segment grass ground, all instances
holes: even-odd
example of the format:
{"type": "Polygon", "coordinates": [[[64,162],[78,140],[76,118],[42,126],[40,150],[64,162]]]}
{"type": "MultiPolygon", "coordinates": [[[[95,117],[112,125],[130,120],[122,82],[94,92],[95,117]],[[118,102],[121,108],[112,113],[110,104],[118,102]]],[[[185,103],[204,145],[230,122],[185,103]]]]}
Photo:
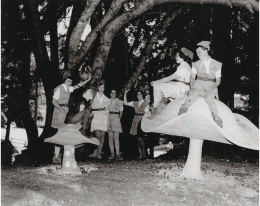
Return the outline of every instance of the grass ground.
{"type": "Polygon", "coordinates": [[[54,173],[56,167],[53,165],[44,165],[32,168],[23,166],[2,167],[2,197],[1,201],[3,206],[25,206],[29,205],[38,206],[71,206],[115,206],[119,205],[126,206],[154,206],[158,205],[166,206],[170,205],[187,206],[199,205],[200,206],[214,205],[225,206],[251,206],[259,204],[259,170],[258,163],[234,163],[221,160],[202,160],[202,172],[205,178],[204,180],[198,180],[186,179],[178,177],[184,164],[184,160],[173,161],[151,160],[144,161],[103,162],[95,161],[84,163],[79,163],[80,166],[89,165],[98,169],[89,173],[84,172],[82,176],[60,176],[54,173]]]}

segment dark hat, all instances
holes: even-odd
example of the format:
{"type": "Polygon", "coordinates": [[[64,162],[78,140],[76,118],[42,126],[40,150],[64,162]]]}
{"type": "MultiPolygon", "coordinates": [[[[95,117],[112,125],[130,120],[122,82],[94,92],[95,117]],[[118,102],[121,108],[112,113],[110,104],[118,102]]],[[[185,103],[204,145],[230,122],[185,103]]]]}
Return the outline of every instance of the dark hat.
{"type": "Polygon", "coordinates": [[[212,42],[206,41],[202,41],[198,43],[197,46],[202,46],[208,49],[209,52],[210,48],[210,43],[212,42]]]}
{"type": "Polygon", "coordinates": [[[193,59],[193,52],[192,52],[186,48],[184,48],[184,47],[180,49],[182,53],[186,56],[187,56],[191,59],[193,59]]]}

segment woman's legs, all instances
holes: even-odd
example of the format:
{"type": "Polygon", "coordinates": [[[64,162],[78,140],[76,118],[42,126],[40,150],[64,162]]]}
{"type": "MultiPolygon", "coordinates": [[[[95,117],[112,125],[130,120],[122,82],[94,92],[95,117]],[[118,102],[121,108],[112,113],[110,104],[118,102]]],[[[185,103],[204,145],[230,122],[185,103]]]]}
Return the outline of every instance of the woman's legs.
{"type": "Polygon", "coordinates": [[[208,92],[205,97],[204,97],[207,104],[213,116],[214,121],[222,128],[223,127],[223,123],[221,118],[218,115],[218,111],[217,106],[215,100],[215,96],[217,95],[213,92],[208,92]]]}
{"type": "Polygon", "coordinates": [[[119,132],[114,132],[114,139],[116,151],[116,155],[119,155],[120,151],[119,135],[119,132]]]}
{"type": "Polygon", "coordinates": [[[75,124],[81,121],[83,121],[83,126],[81,131],[83,134],[83,135],[87,136],[87,130],[94,116],[90,111],[86,109],[87,110],[85,110],[74,115],[69,121],[70,124],[75,124]]]}
{"type": "Polygon", "coordinates": [[[163,96],[161,88],[159,84],[153,86],[154,94],[154,105],[152,106],[156,107],[162,98],[163,96]]]}
{"type": "Polygon", "coordinates": [[[188,111],[188,107],[190,107],[200,96],[201,95],[197,92],[195,90],[193,94],[188,96],[188,97],[184,103],[181,107],[179,111],[179,115],[180,115],[187,112],[188,111]]]}
{"type": "MultiPolygon", "coordinates": [[[[99,149],[100,145],[98,145],[96,149],[95,148],[94,153],[89,156],[89,157],[93,157],[94,158],[98,157],[99,149]]],[[[101,145],[101,139],[100,141],[101,137],[100,139],[101,134],[99,133],[102,131],[98,130],[93,131],[95,132],[96,136],[96,137],[100,142],[101,145]]]]}
{"type": "Polygon", "coordinates": [[[98,147],[98,158],[101,159],[101,155],[104,142],[105,132],[106,131],[95,130],[96,136],[99,136],[99,138],[98,138],[100,142],[100,145],[98,147]]]}
{"type": "Polygon", "coordinates": [[[138,138],[138,144],[139,154],[140,154],[138,158],[139,159],[140,159],[144,158],[145,160],[146,156],[145,149],[145,144],[143,139],[139,137],[138,138]]]}
{"type": "Polygon", "coordinates": [[[111,131],[107,134],[109,134],[109,145],[111,153],[111,155],[109,159],[114,159],[114,141],[113,143],[114,137],[114,133],[115,132],[111,131]]]}

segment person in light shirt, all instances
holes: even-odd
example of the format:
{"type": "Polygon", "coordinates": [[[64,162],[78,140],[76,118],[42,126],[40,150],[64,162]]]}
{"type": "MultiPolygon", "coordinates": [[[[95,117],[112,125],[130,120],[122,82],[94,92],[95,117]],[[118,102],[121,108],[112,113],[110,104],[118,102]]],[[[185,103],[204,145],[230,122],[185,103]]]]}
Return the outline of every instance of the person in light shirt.
{"type": "Polygon", "coordinates": [[[152,81],[151,84],[153,86],[154,94],[154,104],[152,108],[151,106],[152,113],[150,117],[147,118],[151,120],[156,117],[166,106],[170,101],[165,101],[166,98],[176,99],[182,96],[187,95],[190,88],[189,84],[191,73],[191,61],[193,58],[193,52],[185,48],[181,48],[177,53],[175,57],[176,61],[179,65],[176,72],[169,76],[156,81],[152,81]]]}
{"type": "Polygon", "coordinates": [[[111,153],[111,156],[108,158],[111,160],[116,158],[116,160],[123,160],[121,156],[120,155],[120,150],[119,133],[123,133],[122,128],[121,121],[120,121],[123,114],[123,101],[122,101],[117,98],[116,99],[117,93],[117,92],[115,88],[112,88],[110,94],[111,98],[110,99],[110,104],[108,105],[109,113],[109,133],[108,131],[109,139],[109,145],[111,153]],[[116,153],[116,157],[114,154],[114,145],[115,143],[116,153]]]}
{"type": "MultiPolygon", "coordinates": [[[[68,107],[68,103],[70,96],[71,93],[75,90],[83,86],[88,82],[90,81],[92,75],[88,75],[84,74],[80,76],[83,81],[74,86],[71,86],[72,82],[71,75],[67,72],[66,71],[63,75],[64,83],[55,88],[52,102],[55,107],[54,108],[52,123],[51,127],[58,129],[62,128],[66,124],[64,122],[69,109],[68,107]]],[[[60,147],[55,147],[55,154],[53,158],[53,162],[56,163],[61,163],[60,152],[60,147]]]]}
{"type": "Polygon", "coordinates": [[[91,132],[95,132],[96,137],[100,142],[99,146],[93,151],[95,152],[88,157],[102,159],[102,152],[105,136],[105,132],[109,132],[110,131],[109,124],[108,119],[109,121],[109,113],[108,106],[110,103],[110,99],[104,94],[105,86],[105,81],[101,79],[98,83],[98,89],[96,94],[94,98],[93,99],[92,108],[92,112],[94,115],[94,117],[91,124],[91,132]]]}
{"type": "MultiPolygon", "coordinates": [[[[144,159],[146,158],[145,145],[143,138],[142,140],[142,135],[138,134],[138,129],[140,126],[141,120],[143,116],[146,112],[149,112],[149,104],[148,102],[144,100],[144,94],[142,91],[138,91],[137,93],[137,97],[138,101],[134,101],[128,102],[127,99],[127,92],[131,89],[127,89],[125,90],[124,99],[124,105],[134,107],[135,111],[135,114],[134,118],[132,122],[132,126],[130,132],[130,134],[135,136],[138,140],[139,155],[138,159],[144,159]]],[[[140,133],[140,129],[139,128],[139,133],[140,133]]]]}
{"type": "Polygon", "coordinates": [[[180,115],[187,112],[189,107],[200,97],[204,97],[207,104],[212,114],[214,120],[222,129],[223,125],[222,118],[218,116],[218,109],[214,98],[218,96],[218,87],[221,82],[221,71],[222,63],[217,61],[213,59],[207,54],[210,49],[210,41],[203,41],[197,44],[198,47],[196,51],[198,56],[200,60],[192,64],[192,72],[191,76],[190,83],[191,88],[189,92],[189,96],[185,102],[180,109],[179,114],[180,115]],[[197,79],[195,79],[197,75],[197,79]]]}

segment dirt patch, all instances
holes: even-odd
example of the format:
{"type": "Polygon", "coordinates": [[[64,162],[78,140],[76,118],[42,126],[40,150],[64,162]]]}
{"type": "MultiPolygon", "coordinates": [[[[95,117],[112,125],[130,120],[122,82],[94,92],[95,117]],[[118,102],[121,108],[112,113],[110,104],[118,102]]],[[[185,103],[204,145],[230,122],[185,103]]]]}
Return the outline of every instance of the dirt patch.
{"type": "Polygon", "coordinates": [[[115,205],[134,206],[140,205],[144,206],[167,205],[183,205],[187,206],[196,205],[218,205],[251,206],[259,204],[258,165],[249,163],[239,164],[212,162],[206,162],[202,163],[202,171],[205,178],[202,180],[187,179],[178,177],[185,162],[151,160],[144,161],[104,162],[90,162],[86,164],[98,169],[88,172],[84,172],[82,176],[61,176],[50,172],[56,168],[52,165],[47,165],[37,168],[21,167],[6,167],[2,168],[2,205],[7,206],[12,205],[17,206],[38,205],[45,206],[50,205],[97,206],[115,205]],[[46,173],[42,173],[47,168],[52,168],[46,173]]]}

